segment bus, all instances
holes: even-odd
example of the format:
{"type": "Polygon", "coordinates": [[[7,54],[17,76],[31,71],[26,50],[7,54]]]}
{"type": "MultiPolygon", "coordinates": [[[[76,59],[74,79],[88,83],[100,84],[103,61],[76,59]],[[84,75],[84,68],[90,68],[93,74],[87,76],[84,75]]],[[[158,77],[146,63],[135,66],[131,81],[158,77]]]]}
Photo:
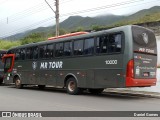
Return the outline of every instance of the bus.
{"type": "Polygon", "coordinates": [[[2,59],[3,55],[7,52],[4,50],[0,50],[0,84],[4,83],[3,82],[4,72],[4,65],[2,61],[2,59]]]}
{"type": "Polygon", "coordinates": [[[134,25],[127,25],[97,32],[93,32],[81,35],[61,38],[54,39],[36,43],[28,44],[21,46],[9,49],[6,55],[3,57],[5,74],[5,83],[15,83],[16,88],[21,88],[25,85],[38,85],[38,87],[42,89],[47,85],[65,88],[68,93],[73,95],[78,94],[85,90],[95,94],[101,93],[105,88],[115,88],[138,87],[147,87],[156,85],[157,53],[157,48],[156,39],[154,33],[150,30],[146,28],[134,25]]]}

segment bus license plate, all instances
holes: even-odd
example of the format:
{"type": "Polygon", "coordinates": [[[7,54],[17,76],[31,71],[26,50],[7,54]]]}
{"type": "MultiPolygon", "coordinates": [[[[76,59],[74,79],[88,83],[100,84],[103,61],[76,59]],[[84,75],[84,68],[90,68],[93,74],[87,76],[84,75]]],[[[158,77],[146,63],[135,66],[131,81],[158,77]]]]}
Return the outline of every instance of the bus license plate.
{"type": "Polygon", "coordinates": [[[143,75],[145,77],[149,77],[149,72],[144,72],[143,75]]]}

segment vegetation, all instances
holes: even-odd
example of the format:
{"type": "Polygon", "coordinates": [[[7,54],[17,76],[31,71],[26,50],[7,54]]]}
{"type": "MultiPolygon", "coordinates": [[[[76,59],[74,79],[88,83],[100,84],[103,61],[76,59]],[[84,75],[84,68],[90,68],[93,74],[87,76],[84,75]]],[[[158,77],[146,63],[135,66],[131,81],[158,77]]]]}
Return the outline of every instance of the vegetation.
{"type": "MultiPolygon", "coordinates": [[[[3,50],[7,49],[6,50],[12,47],[14,47],[26,44],[39,42],[42,41],[46,40],[50,37],[55,36],[55,33],[52,33],[46,34],[42,32],[40,33],[33,33],[19,40],[14,41],[4,40],[0,40],[0,49],[5,49],[3,50]]],[[[67,33],[68,32],[64,29],[60,29],[59,34],[62,35],[67,33]]]]}
{"type": "MultiPolygon", "coordinates": [[[[60,30],[60,35],[62,35],[68,33],[81,31],[90,30],[97,31],[105,29],[107,29],[124,25],[132,24],[136,24],[149,22],[160,21],[160,6],[156,6],[149,9],[143,10],[142,10],[132,15],[128,16],[117,16],[113,15],[107,16],[101,16],[92,18],[90,17],[72,16],[67,19],[61,23],[60,24],[61,29],[60,30]]],[[[18,41],[8,41],[0,40],[0,49],[8,49],[14,46],[24,45],[25,44],[38,42],[42,41],[47,40],[47,38],[55,36],[55,32],[52,31],[55,29],[55,26],[50,26],[52,27],[41,27],[26,33],[25,37],[22,38],[18,41]]],[[[16,39],[16,35],[12,37],[16,39]]],[[[10,36],[9,38],[11,38],[10,36]]]]}
{"type": "Polygon", "coordinates": [[[12,47],[21,45],[21,42],[19,41],[10,41],[4,40],[0,40],[0,49],[2,49],[6,50],[12,47]]]}
{"type": "Polygon", "coordinates": [[[32,43],[43,41],[47,39],[47,35],[46,37],[44,33],[33,33],[29,35],[21,39],[20,38],[21,44],[22,45],[32,43]]]}

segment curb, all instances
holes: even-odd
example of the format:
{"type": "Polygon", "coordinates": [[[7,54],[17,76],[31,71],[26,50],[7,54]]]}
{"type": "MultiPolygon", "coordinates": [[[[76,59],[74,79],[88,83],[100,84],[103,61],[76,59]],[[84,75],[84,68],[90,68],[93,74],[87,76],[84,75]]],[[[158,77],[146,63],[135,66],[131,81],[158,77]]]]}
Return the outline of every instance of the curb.
{"type": "Polygon", "coordinates": [[[156,98],[160,98],[160,93],[158,92],[154,92],[142,91],[134,90],[130,90],[126,89],[128,90],[122,89],[118,89],[108,88],[110,89],[105,89],[104,92],[109,93],[114,93],[125,94],[123,95],[127,94],[126,95],[128,94],[137,96],[138,94],[138,96],[147,97],[156,98]]]}

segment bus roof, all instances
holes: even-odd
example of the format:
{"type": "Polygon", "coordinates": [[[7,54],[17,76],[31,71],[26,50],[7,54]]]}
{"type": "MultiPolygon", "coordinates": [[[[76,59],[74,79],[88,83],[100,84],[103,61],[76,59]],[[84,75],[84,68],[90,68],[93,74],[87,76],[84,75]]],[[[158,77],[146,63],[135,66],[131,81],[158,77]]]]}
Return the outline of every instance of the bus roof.
{"type": "Polygon", "coordinates": [[[23,45],[16,47],[14,47],[8,50],[15,49],[29,47],[33,46],[33,47],[38,45],[49,44],[53,43],[54,42],[61,42],[66,41],[79,39],[83,37],[83,38],[92,37],[104,34],[113,32],[128,31],[129,28],[130,30],[132,26],[135,26],[140,27],[142,26],[132,25],[127,25],[125,26],[117,27],[110,29],[100,31],[94,32],[89,33],[76,36],[64,37],[52,40],[43,41],[35,43],[31,43],[29,44],[23,45]]]}
{"type": "Polygon", "coordinates": [[[87,34],[89,32],[77,32],[73,33],[70,33],[62,35],[55,37],[51,37],[47,39],[49,40],[55,40],[56,39],[69,37],[76,36],[84,34],[87,34]]]}

